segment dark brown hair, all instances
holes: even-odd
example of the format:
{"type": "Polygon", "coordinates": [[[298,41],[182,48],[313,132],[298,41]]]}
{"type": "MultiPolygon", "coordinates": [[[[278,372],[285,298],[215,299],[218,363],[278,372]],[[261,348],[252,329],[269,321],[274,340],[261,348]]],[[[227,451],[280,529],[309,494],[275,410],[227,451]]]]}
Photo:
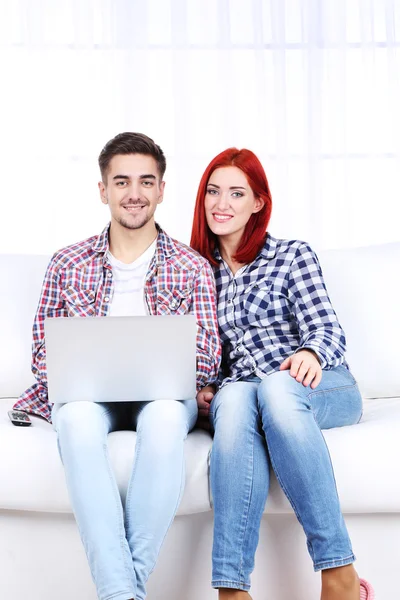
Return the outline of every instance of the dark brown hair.
{"type": "Polygon", "coordinates": [[[125,132],[117,135],[112,139],[106,143],[99,156],[98,161],[102,177],[104,183],[106,183],[107,173],[110,162],[114,156],[119,155],[136,154],[140,154],[152,156],[156,162],[160,177],[162,179],[166,169],[166,161],[164,153],[158,145],[150,138],[144,134],[131,132],[125,132]]]}

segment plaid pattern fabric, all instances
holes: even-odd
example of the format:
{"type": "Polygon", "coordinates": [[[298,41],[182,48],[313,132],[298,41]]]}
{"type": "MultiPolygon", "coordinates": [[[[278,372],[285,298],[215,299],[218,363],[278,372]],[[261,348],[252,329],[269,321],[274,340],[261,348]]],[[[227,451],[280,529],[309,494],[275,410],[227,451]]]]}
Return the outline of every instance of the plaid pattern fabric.
{"type": "MultiPolygon", "coordinates": [[[[51,406],[48,401],[47,388],[46,355],[44,336],[44,321],[46,317],[91,316],[106,316],[113,294],[113,270],[107,259],[109,224],[99,236],[95,236],[61,250],[52,257],[46,272],[33,327],[32,370],[37,382],[21,395],[14,408],[38,415],[51,421],[51,406]]],[[[157,247],[146,276],[145,289],[146,304],[151,315],[164,315],[193,313],[196,317],[198,326],[197,339],[197,390],[216,379],[220,363],[221,351],[216,314],[216,296],[213,272],[208,262],[187,246],[172,239],[158,227],[157,247]]]]}
{"type": "Polygon", "coordinates": [[[223,357],[218,383],[222,385],[253,375],[262,378],[279,369],[283,360],[298,350],[307,348],[312,350],[318,355],[323,369],[330,369],[344,363],[345,336],[330,302],[317,256],[305,242],[278,240],[268,234],[265,245],[254,261],[240,269],[234,277],[217,250],[215,255],[220,264],[214,269],[216,279],[218,300],[218,319],[223,350],[223,357]]]}

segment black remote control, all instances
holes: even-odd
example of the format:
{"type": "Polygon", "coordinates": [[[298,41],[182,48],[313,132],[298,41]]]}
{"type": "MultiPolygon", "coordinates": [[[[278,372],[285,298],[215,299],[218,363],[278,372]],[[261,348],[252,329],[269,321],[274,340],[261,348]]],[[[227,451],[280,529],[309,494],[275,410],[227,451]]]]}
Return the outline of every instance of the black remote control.
{"type": "Polygon", "coordinates": [[[29,417],[24,411],[14,410],[10,410],[9,412],[8,410],[8,415],[13,425],[18,426],[30,426],[32,423],[29,417]]]}

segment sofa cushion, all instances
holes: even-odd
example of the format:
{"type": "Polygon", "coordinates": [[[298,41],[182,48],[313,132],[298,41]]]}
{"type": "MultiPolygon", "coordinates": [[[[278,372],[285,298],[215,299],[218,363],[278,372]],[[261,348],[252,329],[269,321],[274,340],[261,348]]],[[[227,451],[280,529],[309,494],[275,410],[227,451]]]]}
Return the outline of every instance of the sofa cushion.
{"type": "Polygon", "coordinates": [[[5,255],[0,254],[0,280],[7,283],[4,289],[8,292],[0,294],[0,330],[1,334],[0,355],[1,372],[0,381],[0,397],[17,396],[21,393],[35,381],[30,369],[31,362],[32,330],[33,321],[39,299],[43,279],[49,258],[45,256],[5,255]]]}
{"type": "MultiPolygon", "coordinates": [[[[397,457],[400,453],[400,399],[366,400],[363,419],[359,425],[323,431],[330,451],[343,511],[349,513],[400,512],[400,478],[392,476],[397,468],[397,457]]],[[[13,400],[0,400],[0,505],[0,509],[23,510],[45,512],[71,512],[62,466],[58,454],[55,433],[50,425],[38,418],[32,418],[33,424],[30,428],[19,428],[12,425],[6,414],[13,400]]],[[[211,445],[211,437],[207,432],[196,430],[188,436],[185,447],[187,479],[185,491],[178,514],[189,514],[210,510],[208,475],[208,456],[211,445]]],[[[110,455],[123,500],[125,496],[134,454],[136,433],[128,431],[110,433],[109,440],[110,455]]],[[[291,513],[291,507],[273,476],[266,511],[274,513],[291,513]]]]}
{"type": "Polygon", "coordinates": [[[375,398],[400,396],[400,380],[398,366],[397,344],[400,337],[400,320],[397,316],[398,300],[400,296],[400,242],[352,249],[325,251],[319,254],[325,280],[333,305],[346,334],[348,351],[346,357],[364,397],[375,398]]]}

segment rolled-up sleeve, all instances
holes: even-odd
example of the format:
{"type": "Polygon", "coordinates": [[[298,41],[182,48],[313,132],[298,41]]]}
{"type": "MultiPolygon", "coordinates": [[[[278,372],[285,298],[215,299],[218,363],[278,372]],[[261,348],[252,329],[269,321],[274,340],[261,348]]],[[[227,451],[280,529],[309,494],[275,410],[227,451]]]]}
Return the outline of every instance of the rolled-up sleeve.
{"type": "Polygon", "coordinates": [[[214,276],[210,265],[206,261],[197,274],[193,295],[192,310],[196,317],[197,323],[197,390],[207,385],[216,381],[218,374],[221,358],[221,344],[218,329],[218,325],[216,309],[216,292],[214,276]]]}
{"type": "Polygon", "coordinates": [[[63,302],[60,295],[61,289],[59,281],[59,275],[57,270],[56,254],[51,260],[46,271],[43,283],[33,326],[32,361],[32,371],[38,382],[42,385],[47,386],[46,353],[44,335],[44,322],[46,317],[67,317],[63,302]]]}
{"type": "Polygon", "coordinates": [[[310,349],[316,353],[320,360],[322,368],[333,368],[343,363],[346,346],[345,335],[330,301],[324,281],[322,271],[316,253],[306,244],[302,244],[297,250],[288,274],[288,292],[294,316],[297,322],[300,338],[300,349],[310,349]]]}

